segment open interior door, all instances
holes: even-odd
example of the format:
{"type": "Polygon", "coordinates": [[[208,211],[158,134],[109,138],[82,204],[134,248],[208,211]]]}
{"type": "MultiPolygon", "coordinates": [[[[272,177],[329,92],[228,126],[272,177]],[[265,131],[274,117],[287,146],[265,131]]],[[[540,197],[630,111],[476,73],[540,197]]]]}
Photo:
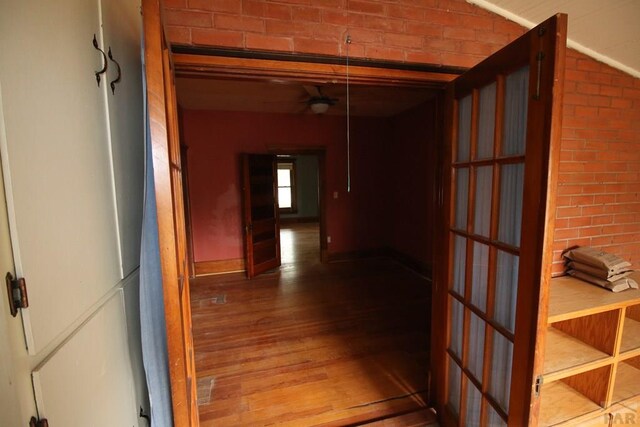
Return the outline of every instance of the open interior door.
{"type": "Polygon", "coordinates": [[[560,14],[549,19],[453,81],[448,87],[442,183],[443,191],[440,244],[436,261],[433,314],[433,336],[433,377],[440,420],[444,426],[457,425],[536,425],[539,405],[535,380],[541,372],[546,316],[548,282],[550,275],[555,204],[554,196],[559,150],[567,16],[560,14]]]}
{"type": "Polygon", "coordinates": [[[277,167],[275,155],[243,154],[242,158],[243,202],[243,213],[245,244],[245,255],[247,276],[251,278],[261,273],[275,268],[281,265],[279,227],[279,218],[277,198],[277,167]]]}
{"type": "Polygon", "coordinates": [[[157,202],[157,214],[166,324],[174,426],[199,426],[196,391],[196,379],[191,321],[189,281],[181,163],[174,78],[168,49],[161,20],[159,0],[143,0],[143,8],[148,112],[149,116],[156,198],[157,202]]]}

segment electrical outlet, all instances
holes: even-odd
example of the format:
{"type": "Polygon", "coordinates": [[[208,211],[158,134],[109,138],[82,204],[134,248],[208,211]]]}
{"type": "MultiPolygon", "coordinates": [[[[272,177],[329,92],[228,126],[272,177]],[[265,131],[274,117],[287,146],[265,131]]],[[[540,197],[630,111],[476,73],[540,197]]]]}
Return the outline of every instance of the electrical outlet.
{"type": "Polygon", "coordinates": [[[331,243],[331,236],[327,236],[327,243],[331,243]]]}

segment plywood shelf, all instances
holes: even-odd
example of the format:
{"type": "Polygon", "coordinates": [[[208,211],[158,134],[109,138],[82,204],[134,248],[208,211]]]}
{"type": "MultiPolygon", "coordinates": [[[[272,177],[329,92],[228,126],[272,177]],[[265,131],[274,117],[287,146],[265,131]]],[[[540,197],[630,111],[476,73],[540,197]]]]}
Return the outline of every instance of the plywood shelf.
{"type": "Polygon", "coordinates": [[[622,354],[636,350],[640,350],[640,322],[631,318],[627,317],[624,322],[622,341],[620,351],[622,354]]]}
{"type": "Polygon", "coordinates": [[[542,390],[542,397],[539,420],[541,426],[551,426],[565,422],[592,412],[604,412],[601,407],[560,380],[549,384],[544,384],[542,390]]]}
{"type": "Polygon", "coordinates": [[[598,367],[611,362],[611,356],[590,346],[582,341],[552,327],[548,327],[547,332],[544,371],[545,381],[552,381],[569,376],[584,370],[585,365],[593,365],[593,367],[598,367]]]}
{"type": "Polygon", "coordinates": [[[620,362],[618,365],[613,395],[613,403],[619,402],[639,395],[640,393],[640,369],[637,368],[626,362],[620,362]]]}
{"type": "MultiPolygon", "coordinates": [[[[569,276],[563,276],[551,280],[548,317],[548,322],[551,323],[616,309],[640,303],[640,290],[631,289],[616,293],[569,276]]],[[[640,272],[636,271],[630,276],[640,283],[640,272]]]]}

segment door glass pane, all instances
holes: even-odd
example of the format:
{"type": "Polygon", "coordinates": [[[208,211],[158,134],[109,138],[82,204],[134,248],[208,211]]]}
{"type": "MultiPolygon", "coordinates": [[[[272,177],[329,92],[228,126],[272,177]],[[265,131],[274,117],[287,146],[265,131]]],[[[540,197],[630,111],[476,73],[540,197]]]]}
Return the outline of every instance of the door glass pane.
{"type": "Polygon", "coordinates": [[[503,242],[515,246],[520,246],[522,214],[524,170],[524,163],[503,165],[501,169],[500,192],[500,210],[498,230],[498,239],[503,242]]]}
{"type": "Polygon", "coordinates": [[[472,95],[468,95],[459,101],[458,143],[457,152],[457,161],[462,162],[469,161],[470,157],[470,145],[471,123],[472,95]]]}
{"type": "Polygon", "coordinates": [[[463,305],[454,298],[450,297],[451,303],[451,320],[450,341],[449,348],[462,360],[462,350],[463,328],[463,319],[464,309],[463,305]]]}
{"type": "Polygon", "coordinates": [[[485,326],[485,322],[471,311],[470,317],[469,343],[467,359],[467,367],[478,381],[482,383],[483,360],[484,350],[485,326]]]}
{"type": "Polygon", "coordinates": [[[466,238],[456,235],[454,236],[454,252],[453,267],[453,290],[461,296],[465,296],[465,282],[466,260],[466,238]]]}
{"type": "Polygon", "coordinates": [[[524,155],[525,151],[528,98],[529,70],[529,65],[507,76],[505,84],[504,130],[502,149],[502,155],[506,156],[519,155],[524,155]]]}
{"type": "Polygon", "coordinates": [[[496,82],[481,88],[479,98],[478,135],[476,159],[485,159],[493,157],[495,122],[496,90],[496,82]]]}
{"type": "Polygon", "coordinates": [[[504,421],[500,416],[490,404],[487,404],[488,414],[488,421],[487,425],[490,427],[506,427],[507,425],[504,421]]]}
{"type": "Polygon", "coordinates": [[[466,407],[465,426],[474,427],[480,426],[481,405],[482,401],[482,396],[480,392],[471,381],[467,381],[467,394],[466,407]]]}
{"type": "Polygon", "coordinates": [[[493,166],[483,166],[476,169],[475,207],[474,218],[474,233],[482,236],[489,237],[491,217],[493,166]]]}
{"type": "Polygon", "coordinates": [[[278,206],[281,208],[290,208],[292,207],[291,188],[289,187],[280,187],[282,188],[278,188],[278,206]]]}
{"type": "Polygon", "coordinates": [[[516,303],[518,279],[519,257],[502,251],[497,251],[497,259],[496,282],[494,312],[493,319],[511,332],[515,332],[515,319],[516,303]]]}
{"type": "Polygon", "coordinates": [[[455,415],[459,416],[460,412],[460,400],[461,378],[461,369],[453,359],[449,355],[448,360],[449,367],[448,372],[448,405],[455,415]]]}
{"type": "Polygon", "coordinates": [[[456,175],[456,194],[455,217],[455,228],[461,230],[467,230],[467,217],[469,186],[469,168],[458,168],[456,175]]]}
{"type": "Polygon", "coordinates": [[[477,242],[473,242],[473,258],[472,281],[471,303],[484,312],[486,309],[487,285],[489,261],[489,246],[477,242]]]}
{"type": "Polygon", "coordinates": [[[493,346],[491,376],[489,387],[489,392],[493,398],[497,401],[504,410],[508,413],[509,397],[511,382],[512,359],[513,353],[513,343],[494,329],[493,334],[493,346]]]}

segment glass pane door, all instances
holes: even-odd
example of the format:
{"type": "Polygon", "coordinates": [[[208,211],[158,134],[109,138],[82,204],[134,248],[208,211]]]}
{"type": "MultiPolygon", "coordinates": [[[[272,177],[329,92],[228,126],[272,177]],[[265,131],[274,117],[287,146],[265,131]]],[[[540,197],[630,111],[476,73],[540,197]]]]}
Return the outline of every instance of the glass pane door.
{"type": "Polygon", "coordinates": [[[443,149],[445,165],[443,177],[443,212],[440,243],[447,249],[435,255],[434,326],[446,322],[443,335],[434,334],[434,372],[439,413],[444,425],[473,426],[527,425],[536,423],[539,398],[533,391],[534,378],[542,372],[547,294],[544,290],[549,281],[553,238],[554,193],[557,173],[561,122],[561,100],[566,38],[566,15],[558,15],[549,19],[456,79],[447,90],[447,146],[443,149]]]}

